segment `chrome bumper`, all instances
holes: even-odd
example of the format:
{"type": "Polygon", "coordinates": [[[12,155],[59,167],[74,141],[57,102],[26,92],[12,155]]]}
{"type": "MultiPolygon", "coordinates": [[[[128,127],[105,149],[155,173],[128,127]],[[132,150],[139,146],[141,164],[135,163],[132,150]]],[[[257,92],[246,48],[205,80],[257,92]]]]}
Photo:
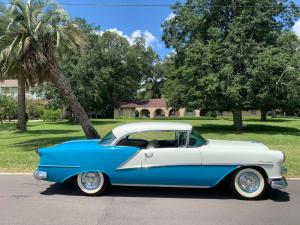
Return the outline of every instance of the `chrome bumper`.
{"type": "Polygon", "coordinates": [[[288,185],[286,178],[282,176],[282,178],[278,179],[276,179],[270,180],[270,184],[273,189],[283,189],[287,187],[288,185]]]}
{"type": "Polygon", "coordinates": [[[40,171],[36,170],[37,171],[34,171],[33,175],[35,179],[40,180],[46,179],[47,177],[47,172],[40,171]]]}

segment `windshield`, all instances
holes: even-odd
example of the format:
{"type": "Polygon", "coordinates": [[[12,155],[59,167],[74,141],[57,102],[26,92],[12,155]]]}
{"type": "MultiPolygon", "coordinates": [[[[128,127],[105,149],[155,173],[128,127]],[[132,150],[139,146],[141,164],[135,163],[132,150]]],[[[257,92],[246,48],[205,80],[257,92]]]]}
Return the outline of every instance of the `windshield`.
{"type": "Polygon", "coordinates": [[[111,145],[112,143],[116,138],[113,134],[111,130],[109,133],[104,136],[104,137],[100,142],[101,145],[111,145]]]}
{"type": "Polygon", "coordinates": [[[202,136],[198,134],[198,132],[193,129],[190,135],[189,146],[194,147],[202,146],[202,145],[206,143],[206,141],[202,136]]]}

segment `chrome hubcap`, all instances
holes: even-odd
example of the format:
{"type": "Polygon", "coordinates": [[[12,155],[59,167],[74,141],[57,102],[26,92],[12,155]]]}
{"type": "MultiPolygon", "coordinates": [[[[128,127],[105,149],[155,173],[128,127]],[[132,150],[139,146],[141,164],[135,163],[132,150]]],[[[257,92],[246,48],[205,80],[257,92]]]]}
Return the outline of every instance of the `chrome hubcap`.
{"type": "Polygon", "coordinates": [[[88,189],[90,190],[94,189],[98,187],[101,181],[101,177],[100,177],[99,173],[95,172],[90,172],[86,173],[83,173],[81,177],[81,181],[83,186],[88,189]]]}
{"type": "Polygon", "coordinates": [[[245,192],[250,193],[256,192],[258,190],[260,183],[259,177],[255,174],[250,172],[245,172],[239,177],[238,182],[239,187],[245,192]]]}

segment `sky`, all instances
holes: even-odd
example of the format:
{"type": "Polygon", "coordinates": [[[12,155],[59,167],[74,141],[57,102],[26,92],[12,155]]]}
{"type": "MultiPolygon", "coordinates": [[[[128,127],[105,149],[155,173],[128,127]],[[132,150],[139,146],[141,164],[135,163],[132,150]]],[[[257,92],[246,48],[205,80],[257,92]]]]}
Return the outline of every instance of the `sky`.
{"type": "MultiPolygon", "coordinates": [[[[102,31],[109,30],[114,31],[127,38],[131,42],[136,37],[140,36],[144,37],[148,46],[150,46],[163,58],[172,51],[171,49],[167,49],[164,43],[161,39],[162,32],[161,29],[161,24],[167,19],[173,16],[171,9],[167,6],[174,4],[176,0],[61,0],[59,1],[69,13],[71,17],[80,17],[85,19],[89,23],[100,26],[102,31]],[[138,6],[133,7],[123,6],[110,6],[113,5],[119,5],[124,5],[128,4],[132,5],[136,4],[155,5],[155,6],[142,7],[138,6]],[[74,4],[82,4],[82,3],[87,5],[71,5],[74,4]],[[93,5],[94,2],[98,5],[93,5]]],[[[293,27],[293,31],[300,37],[300,18],[293,27]]],[[[295,0],[296,4],[300,6],[300,0],[295,0]]]]}

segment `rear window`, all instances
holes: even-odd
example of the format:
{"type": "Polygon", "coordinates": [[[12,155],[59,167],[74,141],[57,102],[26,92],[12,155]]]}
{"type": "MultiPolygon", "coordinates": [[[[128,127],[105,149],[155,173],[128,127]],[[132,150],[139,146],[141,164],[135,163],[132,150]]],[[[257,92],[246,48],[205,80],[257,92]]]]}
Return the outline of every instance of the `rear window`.
{"type": "Polygon", "coordinates": [[[201,146],[206,143],[206,141],[202,136],[198,134],[198,132],[193,129],[190,135],[189,144],[190,147],[197,147],[201,146]]]}
{"type": "Polygon", "coordinates": [[[101,145],[111,145],[116,138],[113,134],[111,130],[109,133],[104,136],[104,137],[100,142],[101,145]]]}

